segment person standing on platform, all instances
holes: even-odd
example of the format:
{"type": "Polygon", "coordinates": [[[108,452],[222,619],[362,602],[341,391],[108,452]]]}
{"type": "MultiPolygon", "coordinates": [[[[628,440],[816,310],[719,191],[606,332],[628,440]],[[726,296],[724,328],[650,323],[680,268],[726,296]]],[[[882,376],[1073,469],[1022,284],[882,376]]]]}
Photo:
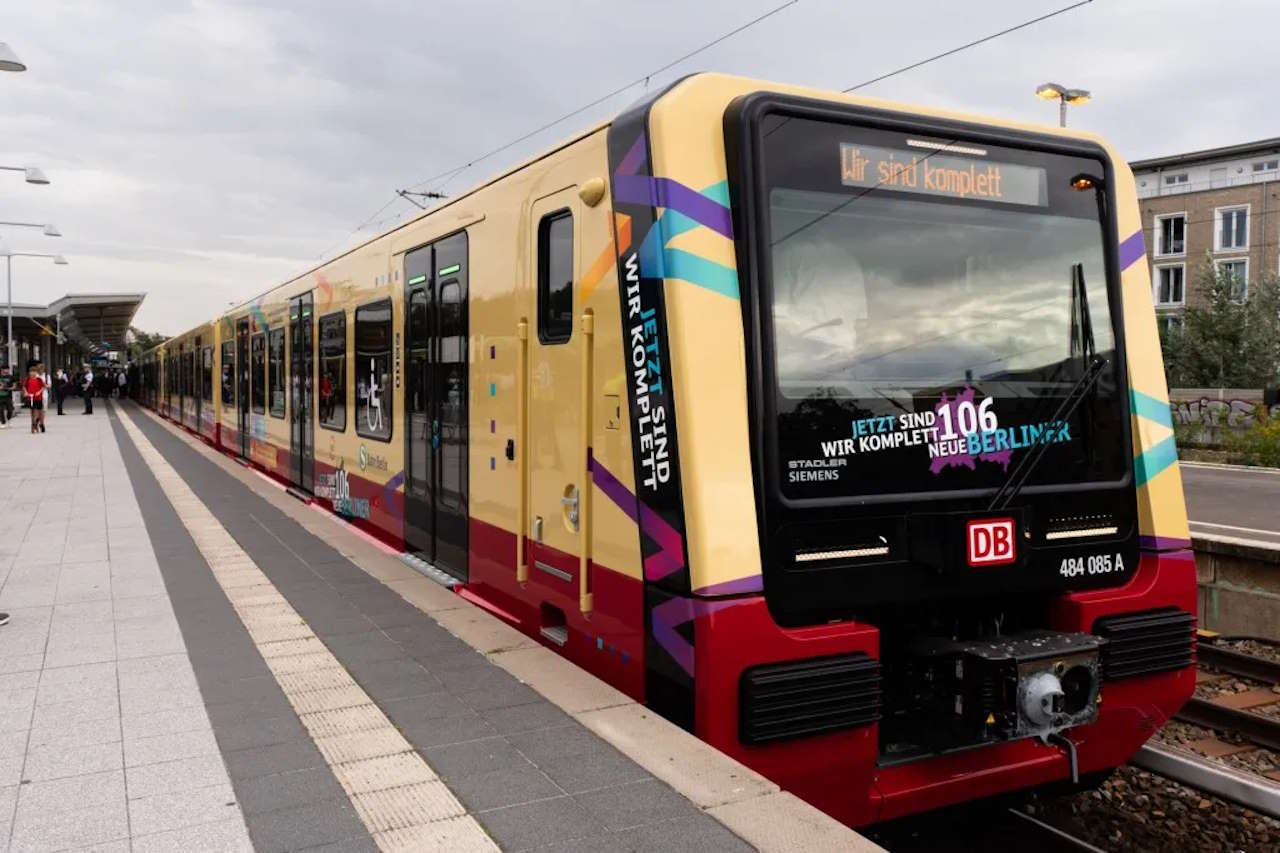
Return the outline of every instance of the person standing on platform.
{"type": "Polygon", "coordinates": [[[24,394],[29,404],[31,415],[31,430],[32,434],[46,432],[43,421],[44,413],[44,402],[45,384],[37,368],[33,366],[30,370],[23,387],[24,394]]]}
{"type": "Polygon", "coordinates": [[[7,429],[9,421],[13,419],[14,415],[12,396],[15,391],[15,381],[9,366],[5,365],[0,370],[0,429],[7,429]]]}
{"type": "Polygon", "coordinates": [[[53,394],[59,416],[63,416],[63,403],[68,390],[69,381],[66,372],[62,369],[58,369],[55,374],[53,381],[53,394]]]}
{"type": "Polygon", "coordinates": [[[94,377],[91,367],[86,367],[83,377],[82,383],[82,389],[84,401],[84,410],[82,414],[87,415],[91,415],[93,411],[94,377]]]}
{"type": "Polygon", "coordinates": [[[118,390],[117,397],[122,400],[127,396],[127,387],[128,379],[125,371],[121,370],[118,374],[117,379],[118,390]]]}
{"type": "Polygon", "coordinates": [[[48,410],[52,394],[52,380],[47,371],[47,368],[42,361],[38,366],[39,376],[44,384],[43,397],[44,411],[48,410]]]}

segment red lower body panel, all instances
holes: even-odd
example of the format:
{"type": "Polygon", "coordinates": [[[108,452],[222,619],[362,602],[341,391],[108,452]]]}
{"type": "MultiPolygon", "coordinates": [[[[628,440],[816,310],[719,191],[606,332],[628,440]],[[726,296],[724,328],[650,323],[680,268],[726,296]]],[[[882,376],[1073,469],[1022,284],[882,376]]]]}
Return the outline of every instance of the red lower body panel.
{"type": "MultiPolygon", "coordinates": [[[[1070,778],[1069,758],[1062,749],[1033,740],[1021,740],[888,767],[878,767],[877,727],[872,725],[848,731],[757,746],[746,746],[738,740],[738,683],[747,666],[859,651],[879,657],[879,632],[874,626],[851,622],[787,630],[774,624],[763,598],[756,596],[700,617],[696,623],[696,734],[844,823],[857,826],[1070,778]]],[[[1109,769],[1123,763],[1180,708],[1194,689],[1194,668],[1104,683],[1098,722],[1067,732],[1076,744],[1080,773],[1109,769]]],[[[1197,608],[1194,561],[1190,551],[1144,555],[1134,576],[1124,587],[1063,596],[1053,607],[1052,629],[1089,632],[1097,619],[1107,615],[1175,606],[1193,614],[1197,608]]]]}
{"type": "Polygon", "coordinates": [[[578,557],[531,542],[529,578],[523,585],[516,580],[516,534],[472,517],[469,526],[469,563],[468,597],[482,604],[487,604],[524,633],[555,649],[567,658],[640,702],[643,698],[644,680],[643,588],[640,581],[592,562],[590,582],[594,600],[593,612],[586,616],[580,610],[578,557]],[[551,627],[562,619],[567,635],[563,646],[550,643],[541,634],[542,627],[551,627]],[[565,574],[568,579],[534,568],[534,558],[565,574]]]}

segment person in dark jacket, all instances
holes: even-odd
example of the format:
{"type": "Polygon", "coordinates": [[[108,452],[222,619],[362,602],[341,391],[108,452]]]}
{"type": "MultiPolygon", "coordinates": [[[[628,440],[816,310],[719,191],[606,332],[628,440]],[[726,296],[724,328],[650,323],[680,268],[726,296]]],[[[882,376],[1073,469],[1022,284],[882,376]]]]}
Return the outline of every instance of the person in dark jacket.
{"type": "Polygon", "coordinates": [[[57,409],[57,413],[60,417],[64,414],[63,409],[63,404],[65,397],[68,392],[69,381],[65,371],[60,368],[56,373],[53,382],[53,391],[57,409]]]}

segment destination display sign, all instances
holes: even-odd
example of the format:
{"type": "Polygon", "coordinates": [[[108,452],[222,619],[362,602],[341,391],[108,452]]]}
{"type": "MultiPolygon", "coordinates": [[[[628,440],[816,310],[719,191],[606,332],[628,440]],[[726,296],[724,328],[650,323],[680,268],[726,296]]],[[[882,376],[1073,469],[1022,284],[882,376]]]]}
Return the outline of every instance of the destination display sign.
{"type": "Polygon", "coordinates": [[[888,189],[896,191],[1020,205],[1047,206],[1047,172],[1044,168],[961,157],[925,151],[905,151],[853,143],[840,143],[841,181],[845,186],[888,189]]]}

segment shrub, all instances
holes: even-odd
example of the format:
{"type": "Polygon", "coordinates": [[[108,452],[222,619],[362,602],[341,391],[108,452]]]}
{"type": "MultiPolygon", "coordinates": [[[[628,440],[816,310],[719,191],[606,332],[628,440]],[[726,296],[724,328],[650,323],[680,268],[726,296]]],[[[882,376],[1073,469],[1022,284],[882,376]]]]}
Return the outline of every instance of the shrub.
{"type": "Polygon", "coordinates": [[[1280,418],[1271,418],[1261,417],[1248,430],[1237,433],[1228,433],[1226,443],[1229,450],[1240,456],[1244,464],[1274,467],[1280,467],[1280,418]]]}

